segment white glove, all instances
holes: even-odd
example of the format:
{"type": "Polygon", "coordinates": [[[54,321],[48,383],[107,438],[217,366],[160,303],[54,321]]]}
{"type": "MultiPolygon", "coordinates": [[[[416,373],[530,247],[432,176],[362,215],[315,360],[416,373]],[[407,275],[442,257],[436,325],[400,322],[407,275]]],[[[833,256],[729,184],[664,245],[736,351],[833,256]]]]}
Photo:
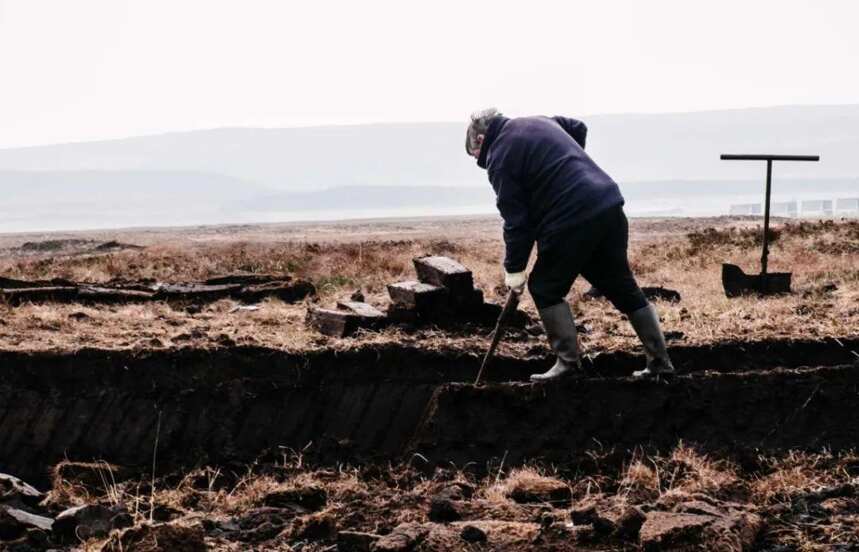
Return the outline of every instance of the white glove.
{"type": "Polygon", "coordinates": [[[505,284],[508,288],[512,289],[518,293],[524,292],[524,288],[527,281],[527,277],[526,272],[522,272],[514,273],[505,273],[505,284]]]}

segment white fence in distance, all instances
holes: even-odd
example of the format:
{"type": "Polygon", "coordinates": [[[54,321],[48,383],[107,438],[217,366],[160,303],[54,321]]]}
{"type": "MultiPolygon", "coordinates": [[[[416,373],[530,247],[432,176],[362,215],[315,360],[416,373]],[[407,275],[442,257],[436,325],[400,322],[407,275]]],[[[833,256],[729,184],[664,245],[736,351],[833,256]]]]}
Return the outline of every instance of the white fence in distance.
{"type": "MultiPolygon", "coordinates": [[[[771,202],[770,210],[771,216],[808,218],[817,217],[859,217],[859,198],[840,198],[836,199],[825,199],[781,201],[771,202]]],[[[731,204],[729,211],[729,215],[762,215],[764,211],[763,203],[731,204]]]]}

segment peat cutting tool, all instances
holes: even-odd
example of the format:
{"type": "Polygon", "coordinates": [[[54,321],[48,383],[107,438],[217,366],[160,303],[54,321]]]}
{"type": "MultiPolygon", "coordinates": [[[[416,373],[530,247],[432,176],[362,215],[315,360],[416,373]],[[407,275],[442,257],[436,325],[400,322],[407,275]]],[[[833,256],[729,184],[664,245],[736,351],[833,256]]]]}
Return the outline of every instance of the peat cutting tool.
{"type": "Polygon", "coordinates": [[[747,274],[737,265],[725,263],[722,266],[722,280],[725,293],[727,297],[734,297],[749,293],[756,293],[764,295],[784,293],[790,293],[791,273],[768,273],[770,205],[771,200],[772,166],[774,161],[819,161],[820,157],[815,155],[721,154],[721,160],[743,160],[766,161],[767,169],[765,196],[765,203],[764,226],[762,239],[763,245],[761,260],[761,273],[757,275],[747,274]]]}
{"type": "Polygon", "coordinates": [[[504,305],[496,323],[491,343],[484,357],[476,378],[474,385],[476,386],[480,384],[484,370],[490,360],[494,354],[503,332],[503,324],[512,314],[518,307],[520,293],[510,288],[504,305]]]}

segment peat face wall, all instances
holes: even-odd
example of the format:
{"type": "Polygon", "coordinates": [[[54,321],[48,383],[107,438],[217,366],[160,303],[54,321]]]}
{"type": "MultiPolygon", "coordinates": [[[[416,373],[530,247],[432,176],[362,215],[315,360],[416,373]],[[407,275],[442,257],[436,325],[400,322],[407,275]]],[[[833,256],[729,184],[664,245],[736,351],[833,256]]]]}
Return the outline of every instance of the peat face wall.
{"type": "Polygon", "coordinates": [[[481,361],[478,354],[427,351],[403,346],[373,346],[342,352],[327,350],[298,355],[258,348],[162,351],[142,354],[89,350],[71,354],[0,353],[0,470],[38,481],[46,478],[49,467],[64,458],[85,461],[100,459],[127,466],[150,466],[155,451],[159,466],[250,459],[264,449],[281,446],[299,450],[310,444],[328,460],[386,460],[417,451],[437,461],[481,461],[507,453],[511,461],[533,457],[568,458],[598,445],[629,447],[646,443],[670,447],[680,438],[717,446],[771,447],[852,446],[859,440],[853,415],[859,405],[856,369],[846,365],[858,341],[835,343],[792,341],[674,348],[671,353],[684,376],[668,386],[633,382],[624,377],[644,363],[640,357],[623,353],[599,355],[591,366],[604,377],[546,386],[499,382],[523,382],[530,373],[546,369],[551,358],[495,359],[488,370],[488,386],[476,389],[471,384],[481,361]]]}
{"type": "MultiPolygon", "coordinates": [[[[83,351],[74,355],[30,354],[0,354],[0,470],[36,480],[46,475],[49,466],[65,458],[84,460],[104,459],[121,465],[144,466],[151,463],[157,437],[157,458],[160,465],[249,458],[268,447],[283,446],[300,449],[311,443],[339,458],[390,458],[399,454],[418,426],[429,399],[440,382],[462,381],[465,374],[472,374],[477,358],[428,352],[404,347],[377,347],[344,352],[324,351],[298,355],[262,349],[240,348],[227,350],[154,352],[141,355],[100,351],[83,351]]],[[[507,359],[496,364],[496,376],[521,376],[524,364],[507,359]]]]}
{"type": "Polygon", "coordinates": [[[515,463],[535,457],[558,462],[568,461],[584,450],[628,450],[639,446],[661,450],[673,447],[680,440],[701,445],[708,449],[729,452],[750,449],[764,451],[829,448],[838,449],[856,448],[859,441],[859,364],[803,369],[789,369],[679,377],[668,383],[638,382],[627,379],[591,379],[583,384],[571,381],[550,386],[535,386],[523,384],[495,385],[482,388],[454,383],[438,387],[411,447],[434,462],[451,461],[460,464],[496,457],[515,463]]]}

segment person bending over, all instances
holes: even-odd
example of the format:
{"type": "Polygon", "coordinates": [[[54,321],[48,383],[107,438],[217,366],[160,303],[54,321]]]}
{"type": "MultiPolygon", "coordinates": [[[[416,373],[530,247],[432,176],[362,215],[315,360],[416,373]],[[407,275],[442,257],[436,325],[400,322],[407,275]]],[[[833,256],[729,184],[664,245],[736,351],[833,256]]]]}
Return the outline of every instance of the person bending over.
{"type": "Polygon", "coordinates": [[[653,378],[674,373],[655,307],[648,302],[635,280],[628,262],[628,222],[623,209],[624,201],[618,185],[584,152],[587,128],[583,122],[571,118],[542,116],[507,118],[494,108],[472,114],[466,135],[466,150],[486,172],[497,197],[496,203],[504,222],[503,235],[506,248],[504,262],[506,286],[520,294],[526,284],[537,308],[550,345],[557,356],[555,364],[545,373],[531,375],[531,381],[547,381],[581,372],[575,321],[566,298],[575,280],[580,274],[602,293],[620,312],[626,314],[645,349],[647,366],[633,375],[638,378],[653,378]],[[539,251],[529,279],[525,271],[535,241],[539,251]]]}

